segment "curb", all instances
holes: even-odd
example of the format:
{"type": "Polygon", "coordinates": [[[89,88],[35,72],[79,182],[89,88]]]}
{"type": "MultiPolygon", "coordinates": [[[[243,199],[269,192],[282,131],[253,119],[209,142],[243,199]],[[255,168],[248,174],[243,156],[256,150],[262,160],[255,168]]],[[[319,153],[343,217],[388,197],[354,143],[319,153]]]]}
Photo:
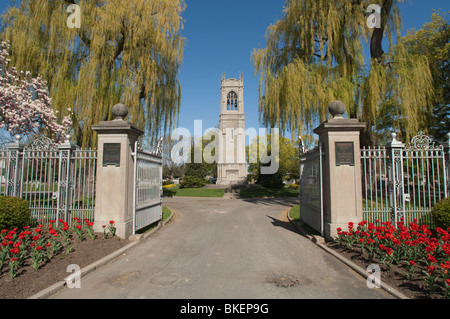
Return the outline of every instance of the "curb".
{"type": "MultiPolygon", "coordinates": [[[[171,210],[171,215],[163,222],[159,222],[157,227],[146,233],[130,236],[129,240],[133,241],[132,242],[118,250],[89,265],[85,267],[80,270],[80,278],[98,269],[112,261],[132,248],[142,242],[146,239],[150,237],[172,220],[175,211],[167,207],[171,210]]],[[[64,280],[60,281],[26,299],[45,299],[54,294],[65,288],[67,284],[67,279],[71,276],[67,276],[64,280]]]]}
{"type": "MultiPolygon", "coordinates": [[[[284,211],[292,225],[304,236],[311,241],[317,245],[322,249],[336,258],[348,266],[367,280],[371,274],[366,271],[351,261],[329,248],[325,244],[325,240],[322,236],[312,235],[306,232],[301,225],[301,224],[295,221],[290,217],[289,212],[291,208],[289,208],[284,211]]],[[[381,281],[380,285],[383,290],[395,297],[399,299],[411,299],[402,293],[381,281]]]]}

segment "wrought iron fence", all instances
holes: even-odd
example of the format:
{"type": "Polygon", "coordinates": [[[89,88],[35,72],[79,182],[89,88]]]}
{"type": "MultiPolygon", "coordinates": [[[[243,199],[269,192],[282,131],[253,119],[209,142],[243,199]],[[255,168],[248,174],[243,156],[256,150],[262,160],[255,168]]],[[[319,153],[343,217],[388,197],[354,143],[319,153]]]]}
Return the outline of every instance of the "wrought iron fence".
{"type": "Polygon", "coordinates": [[[389,158],[386,150],[383,146],[382,148],[365,148],[361,151],[362,171],[363,213],[364,219],[372,221],[376,219],[383,221],[390,220],[390,208],[388,184],[388,175],[387,177],[389,158]]]}
{"type": "Polygon", "coordinates": [[[70,223],[73,217],[86,218],[90,220],[94,220],[95,200],[95,178],[97,155],[96,150],[81,150],[67,141],[59,145],[54,144],[51,140],[43,136],[36,136],[28,146],[21,144],[19,135],[15,143],[8,145],[6,149],[0,151],[0,169],[1,191],[2,195],[18,197],[26,199],[30,202],[31,217],[30,224],[34,224],[41,219],[45,221],[62,219],[70,223]]]}
{"type": "Polygon", "coordinates": [[[71,211],[72,215],[83,219],[86,218],[91,221],[94,221],[95,201],[97,152],[96,150],[90,150],[76,149],[73,154],[72,158],[73,164],[73,175],[71,178],[72,182],[71,195],[70,197],[72,201],[71,211]]]}
{"type": "Polygon", "coordinates": [[[392,134],[392,141],[384,147],[368,148],[361,149],[363,197],[363,214],[365,219],[371,221],[375,220],[396,222],[403,218],[408,223],[416,219],[420,223],[434,226],[431,216],[431,212],[434,205],[444,198],[450,196],[449,171],[449,150],[442,145],[436,145],[431,138],[420,132],[412,139],[410,144],[406,145],[396,140],[396,134],[392,134]]]}

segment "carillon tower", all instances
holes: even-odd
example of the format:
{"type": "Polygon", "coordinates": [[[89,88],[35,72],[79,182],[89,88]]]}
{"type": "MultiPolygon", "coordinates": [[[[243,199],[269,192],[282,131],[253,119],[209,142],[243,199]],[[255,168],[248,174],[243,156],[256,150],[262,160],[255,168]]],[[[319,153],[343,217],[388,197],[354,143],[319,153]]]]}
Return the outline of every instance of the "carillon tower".
{"type": "Polygon", "coordinates": [[[234,78],[226,79],[223,73],[221,77],[221,104],[219,125],[220,133],[218,169],[218,173],[217,184],[221,186],[229,186],[247,182],[247,168],[245,152],[245,126],[244,103],[244,92],[243,75],[239,72],[239,79],[234,78]]]}

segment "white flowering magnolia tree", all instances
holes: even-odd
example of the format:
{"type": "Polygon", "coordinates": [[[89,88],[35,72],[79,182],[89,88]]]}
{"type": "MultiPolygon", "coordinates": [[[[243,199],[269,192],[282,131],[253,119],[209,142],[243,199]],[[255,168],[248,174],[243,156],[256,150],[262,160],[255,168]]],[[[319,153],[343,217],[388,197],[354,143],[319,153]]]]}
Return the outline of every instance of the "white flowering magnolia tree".
{"type": "Polygon", "coordinates": [[[51,100],[47,86],[45,81],[40,77],[33,78],[30,72],[18,71],[15,67],[11,66],[8,52],[9,46],[8,42],[1,42],[0,47],[0,129],[4,129],[9,132],[12,136],[19,134],[29,136],[34,134],[39,130],[45,130],[48,135],[56,142],[63,141],[72,124],[70,114],[61,120],[61,124],[58,123],[58,118],[51,106],[51,100]]]}

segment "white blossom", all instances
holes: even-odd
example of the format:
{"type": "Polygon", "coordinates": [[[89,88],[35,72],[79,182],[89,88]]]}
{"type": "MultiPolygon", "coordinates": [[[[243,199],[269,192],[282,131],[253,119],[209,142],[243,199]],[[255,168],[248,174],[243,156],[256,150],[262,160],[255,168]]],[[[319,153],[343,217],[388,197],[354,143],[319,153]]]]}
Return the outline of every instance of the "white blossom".
{"type": "Polygon", "coordinates": [[[64,140],[65,136],[72,124],[70,115],[63,118],[61,124],[57,124],[57,117],[51,105],[51,101],[46,83],[41,77],[32,78],[29,71],[24,72],[22,71],[18,72],[16,68],[8,66],[10,62],[8,50],[10,45],[6,42],[1,42],[0,47],[0,128],[4,128],[8,130],[11,135],[32,133],[36,127],[46,127],[55,140],[59,142],[64,140]]]}

